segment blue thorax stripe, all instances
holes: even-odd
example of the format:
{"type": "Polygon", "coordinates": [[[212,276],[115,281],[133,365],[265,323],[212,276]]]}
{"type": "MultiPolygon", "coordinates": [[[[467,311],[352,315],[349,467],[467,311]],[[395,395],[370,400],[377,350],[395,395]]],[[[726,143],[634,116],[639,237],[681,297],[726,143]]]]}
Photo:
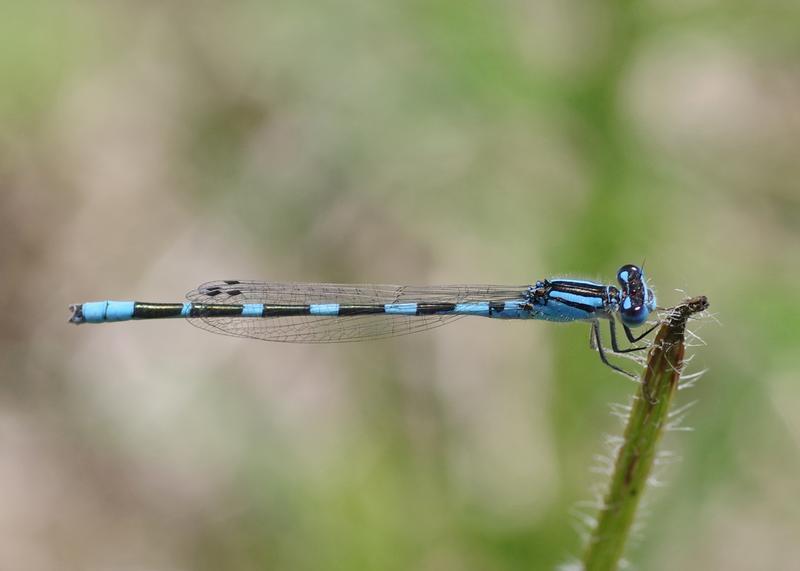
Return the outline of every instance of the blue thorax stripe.
{"type": "Polygon", "coordinates": [[[594,308],[598,309],[603,307],[604,301],[602,297],[595,295],[582,295],[574,293],[570,293],[561,291],[552,291],[549,295],[549,299],[563,301],[569,304],[584,306],[588,308],[594,308]]]}

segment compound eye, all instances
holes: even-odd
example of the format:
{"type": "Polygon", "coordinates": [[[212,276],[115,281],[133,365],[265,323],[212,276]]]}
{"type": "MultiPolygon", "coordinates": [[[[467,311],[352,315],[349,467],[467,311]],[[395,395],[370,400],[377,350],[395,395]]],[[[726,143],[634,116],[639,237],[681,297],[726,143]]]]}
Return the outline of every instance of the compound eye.
{"type": "Polygon", "coordinates": [[[640,268],[632,264],[628,264],[621,267],[618,271],[617,278],[619,283],[624,290],[628,290],[632,282],[634,282],[641,279],[642,273],[640,268]]]}
{"type": "Polygon", "coordinates": [[[620,308],[620,316],[624,324],[631,326],[638,326],[644,323],[648,318],[650,311],[648,307],[644,304],[635,303],[629,296],[622,301],[620,308]]]}

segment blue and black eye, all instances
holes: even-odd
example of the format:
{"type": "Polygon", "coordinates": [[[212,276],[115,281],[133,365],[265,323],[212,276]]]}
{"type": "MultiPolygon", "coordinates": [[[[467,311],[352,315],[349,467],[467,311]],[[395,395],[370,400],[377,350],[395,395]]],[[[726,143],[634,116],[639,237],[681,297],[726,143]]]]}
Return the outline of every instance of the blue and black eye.
{"type": "Polygon", "coordinates": [[[637,283],[641,283],[643,278],[643,272],[639,267],[632,264],[628,264],[623,266],[618,270],[617,277],[619,283],[623,290],[624,291],[628,291],[630,287],[631,287],[637,283]]]}
{"type": "Polygon", "coordinates": [[[655,307],[655,297],[652,291],[647,287],[643,271],[635,265],[629,264],[620,268],[616,277],[621,287],[620,303],[619,310],[621,319],[626,326],[637,326],[643,324],[647,319],[650,313],[655,307]]]}
{"type": "Polygon", "coordinates": [[[650,311],[646,305],[636,303],[629,297],[622,300],[620,307],[620,316],[624,324],[631,326],[638,326],[644,323],[648,318],[650,311]]]}

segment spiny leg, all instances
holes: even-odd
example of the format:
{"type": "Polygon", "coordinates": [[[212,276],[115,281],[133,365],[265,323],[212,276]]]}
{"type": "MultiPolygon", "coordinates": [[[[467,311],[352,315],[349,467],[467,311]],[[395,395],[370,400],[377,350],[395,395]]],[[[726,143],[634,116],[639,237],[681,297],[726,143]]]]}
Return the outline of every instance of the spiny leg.
{"type": "MultiPolygon", "coordinates": [[[[609,320],[609,324],[611,343],[613,352],[618,353],[626,353],[644,350],[649,347],[643,346],[638,346],[622,349],[618,345],[616,333],[616,321],[613,317],[609,320]]],[[[642,335],[630,342],[633,342],[640,340],[655,328],[655,326],[642,335]]],[[[629,339],[631,339],[632,336],[628,327],[624,323],[623,326],[629,339]]]]}
{"type": "Polygon", "coordinates": [[[656,329],[661,323],[658,322],[649,328],[636,338],[633,333],[628,326],[623,323],[623,326],[626,336],[631,343],[635,343],[642,339],[656,329]]]}
{"type": "Polygon", "coordinates": [[[592,324],[592,329],[594,341],[597,350],[602,362],[606,365],[614,370],[623,374],[635,380],[639,377],[609,362],[605,354],[602,344],[600,333],[599,321],[595,320],[592,324]]]}

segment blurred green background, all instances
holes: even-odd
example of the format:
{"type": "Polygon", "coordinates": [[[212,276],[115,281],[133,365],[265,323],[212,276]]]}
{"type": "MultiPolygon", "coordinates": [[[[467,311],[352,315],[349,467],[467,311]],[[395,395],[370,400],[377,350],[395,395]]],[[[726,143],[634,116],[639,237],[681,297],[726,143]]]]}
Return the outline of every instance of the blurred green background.
{"type": "Polygon", "coordinates": [[[689,372],[710,369],[694,388],[679,393],[678,405],[698,400],[684,424],[695,430],[669,434],[663,446],[681,460],[658,469],[664,486],[647,494],[649,516],[629,557],[641,570],[788,569],[800,562],[800,360],[797,356],[800,318],[800,5],[796,1],[604,2],[579,1],[293,2],[33,2],[4,3],[0,25],[0,305],[0,569],[482,570],[553,569],[580,554],[579,512],[605,478],[592,470],[607,435],[621,432],[608,404],[627,402],[635,387],[600,364],[583,326],[465,320],[435,331],[381,342],[334,346],[288,346],[209,335],[178,321],[75,327],[68,324],[68,303],[107,298],[176,301],[202,281],[233,278],[404,283],[526,283],[555,274],[611,280],[620,264],[644,260],[664,306],[690,295],[708,294],[714,315],[692,327],[708,346],[695,347],[689,372]]]}

